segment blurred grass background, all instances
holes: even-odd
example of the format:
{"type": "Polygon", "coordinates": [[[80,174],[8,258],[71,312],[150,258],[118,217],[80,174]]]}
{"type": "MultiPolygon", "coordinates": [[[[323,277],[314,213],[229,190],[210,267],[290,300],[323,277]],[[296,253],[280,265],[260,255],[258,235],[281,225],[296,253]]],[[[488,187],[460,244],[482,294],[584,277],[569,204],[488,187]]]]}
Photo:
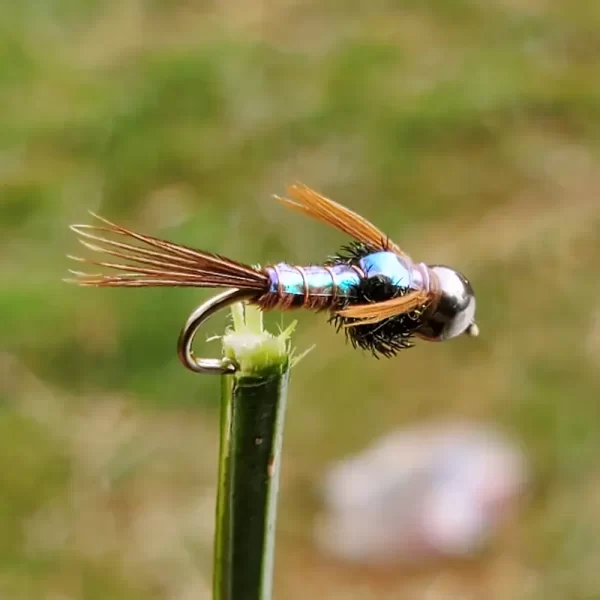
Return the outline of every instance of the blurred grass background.
{"type": "MultiPolygon", "coordinates": [[[[378,361],[353,350],[317,315],[299,315],[297,347],[318,346],[295,370],[287,421],[276,567],[276,597],[294,600],[313,596],[331,599],[411,598],[588,599],[600,597],[600,402],[600,238],[600,3],[553,0],[297,1],[29,0],[3,4],[0,14],[0,518],[0,598],[62,599],[209,598],[217,446],[218,380],[186,373],[175,356],[176,335],[191,310],[209,294],[190,290],[81,290],[61,283],[76,245],[67,225],[88,220],[88,208],[132,228],[250,262],[319,262],[346,240],[339,233],[285,211],[270,199],[298,179],[366,215],[420,260],[450,264],[469,275],[478,295],[481,337],[437,345],[422,344],[392,361],[378,361]],[[317,554],[311,544],[312,486],[328,461],[359,449],[391,428],[446,414],[495,422],[522,443],[535,467],[536,491],[521,523],[476,564],[412,573],[372,573],[333,564],[317,554]]],[[[215,317],[206,333],[220,333],[225,321],[215,317]]],[[[291,319],[272,316],[275,325],[291,319]]]]}

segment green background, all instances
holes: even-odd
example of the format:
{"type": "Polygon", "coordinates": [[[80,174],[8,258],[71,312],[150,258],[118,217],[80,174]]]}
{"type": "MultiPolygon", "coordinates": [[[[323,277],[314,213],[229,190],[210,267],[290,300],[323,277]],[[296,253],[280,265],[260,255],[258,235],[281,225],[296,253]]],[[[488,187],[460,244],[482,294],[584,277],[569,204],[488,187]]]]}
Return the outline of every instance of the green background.
{"type": "MultiPolygon", "coordinates": [[[[209,598],[217,447],[219,380],[186,372],[175,357],[176,337],[189,312],[210,293],[191,290],[99,290],[70,287],[60,281],[71,265],[64,255],[81,252],[68,224],[89,221],[89,209],[132,228],[249,262],[319,262],[348,240],[334,230],[285,210],[270,198],[297,179],[366,215],[418,260],[451,264],[468,275],[476,289],[481,338],[420,345],[391,361],[377,361],[345,344],[322,315],[298,314],[297,351],[317,345],[293,372],[285,441],[275,583],[276,597],[337,599],[406,598],[590,599],[600,597],[600,376],[600,40],[600,2],[563,0],[269,1],[60,0],[5,2],[0,18],[0,598],[65,599],[209,598]],[[442,416],[462,416],[497,424],[523,444],[535,472],[533,494],[517,525],[475,564],[439,566],[429,571],[385,573],[351,569],[320,556],[312,546],[313,486],[326,465],[396,427],[442,416]]],[[[216,316],[206,333],[220,334],[226,320],[216,316]]],[[[291,315],[269,317],[273,327],[290,323],[291,315]]],[[[217,342],[201,351],[219,352],[217,342]]]]}

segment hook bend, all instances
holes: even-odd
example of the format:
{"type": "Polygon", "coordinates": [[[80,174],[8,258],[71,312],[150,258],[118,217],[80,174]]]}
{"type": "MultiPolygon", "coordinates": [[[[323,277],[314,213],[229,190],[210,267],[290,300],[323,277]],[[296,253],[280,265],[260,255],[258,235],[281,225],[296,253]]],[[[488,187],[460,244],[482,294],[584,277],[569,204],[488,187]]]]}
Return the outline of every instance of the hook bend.
{"type": "Polygon", "coordinates": [[[193,341],[200,327],[213,315],[220,310],[234,303],[256,296],[256,291],[234,288],[215,296],[200,306],[190,315],[179,336],[177,348],[179,358],[185,367],[194,372],[205,374],[231,374],[238,370],[238,364],[228,358],[199,358],[194,355],[192,348],[193,341]]]}

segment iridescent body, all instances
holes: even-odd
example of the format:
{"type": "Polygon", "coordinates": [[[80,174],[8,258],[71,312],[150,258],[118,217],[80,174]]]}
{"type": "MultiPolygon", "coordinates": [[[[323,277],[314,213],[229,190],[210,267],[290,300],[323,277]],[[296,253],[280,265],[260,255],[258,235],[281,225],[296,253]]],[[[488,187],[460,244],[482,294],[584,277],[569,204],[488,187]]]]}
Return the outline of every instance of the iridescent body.
{"type": "Polygon", "coordinates": [[[269,291],[274,294],[278,294],[282,299],[286,296],[291,296],[292,304],[296,298],[301,299],[305,297],[323,297],[327,298],[342,297],[352,297],[353,293],[362,276],[360,272],[354,267],[343,264],[328,266],[313,265],[301,267],[291,265],[287,263],[279,263],[265,269],[270,279],[269,291]]]}
{"type": "Polygon", "coordinates": [[[383,277],[399,290],[409,290],[429,292],[431,278],[427,267],[424,263],[416,264],[392,252],[384,251],[369,254],[358,260],[356,265],[338,264],[327,266],[314,265],[308,266],[295,266],[284,262],[265,268],[270,280],[269,292],[278,295],[279,300],[291,306],[302,305],[310,298],[321,298],[323,306],[342,298],[351,299],[357,297],[357,285],[364,279],[383,277]],[[285,296],[289,297],[286,303],[285,296]]]}

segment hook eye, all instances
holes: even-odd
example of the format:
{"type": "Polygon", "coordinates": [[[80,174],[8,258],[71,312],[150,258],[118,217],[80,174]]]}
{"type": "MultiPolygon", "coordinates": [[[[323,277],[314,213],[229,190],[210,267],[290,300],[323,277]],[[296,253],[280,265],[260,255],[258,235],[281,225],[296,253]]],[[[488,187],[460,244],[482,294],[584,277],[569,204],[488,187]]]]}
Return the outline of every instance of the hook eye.
{"type": "Polygon", "coordinates": [[[238,370],[239,366],[232,360],[228,358],[198,358],[193,354],[192,345],[196,335],[201,326],[213,315],[219,311],[237,302],[257,296],[255,290],[248,290],[233,288],[215,296],[200,306],[190,315],[179,336],[177,350],[179,358],[185,367],[194,372],[205,374],[231,374],[238,370]]]}

